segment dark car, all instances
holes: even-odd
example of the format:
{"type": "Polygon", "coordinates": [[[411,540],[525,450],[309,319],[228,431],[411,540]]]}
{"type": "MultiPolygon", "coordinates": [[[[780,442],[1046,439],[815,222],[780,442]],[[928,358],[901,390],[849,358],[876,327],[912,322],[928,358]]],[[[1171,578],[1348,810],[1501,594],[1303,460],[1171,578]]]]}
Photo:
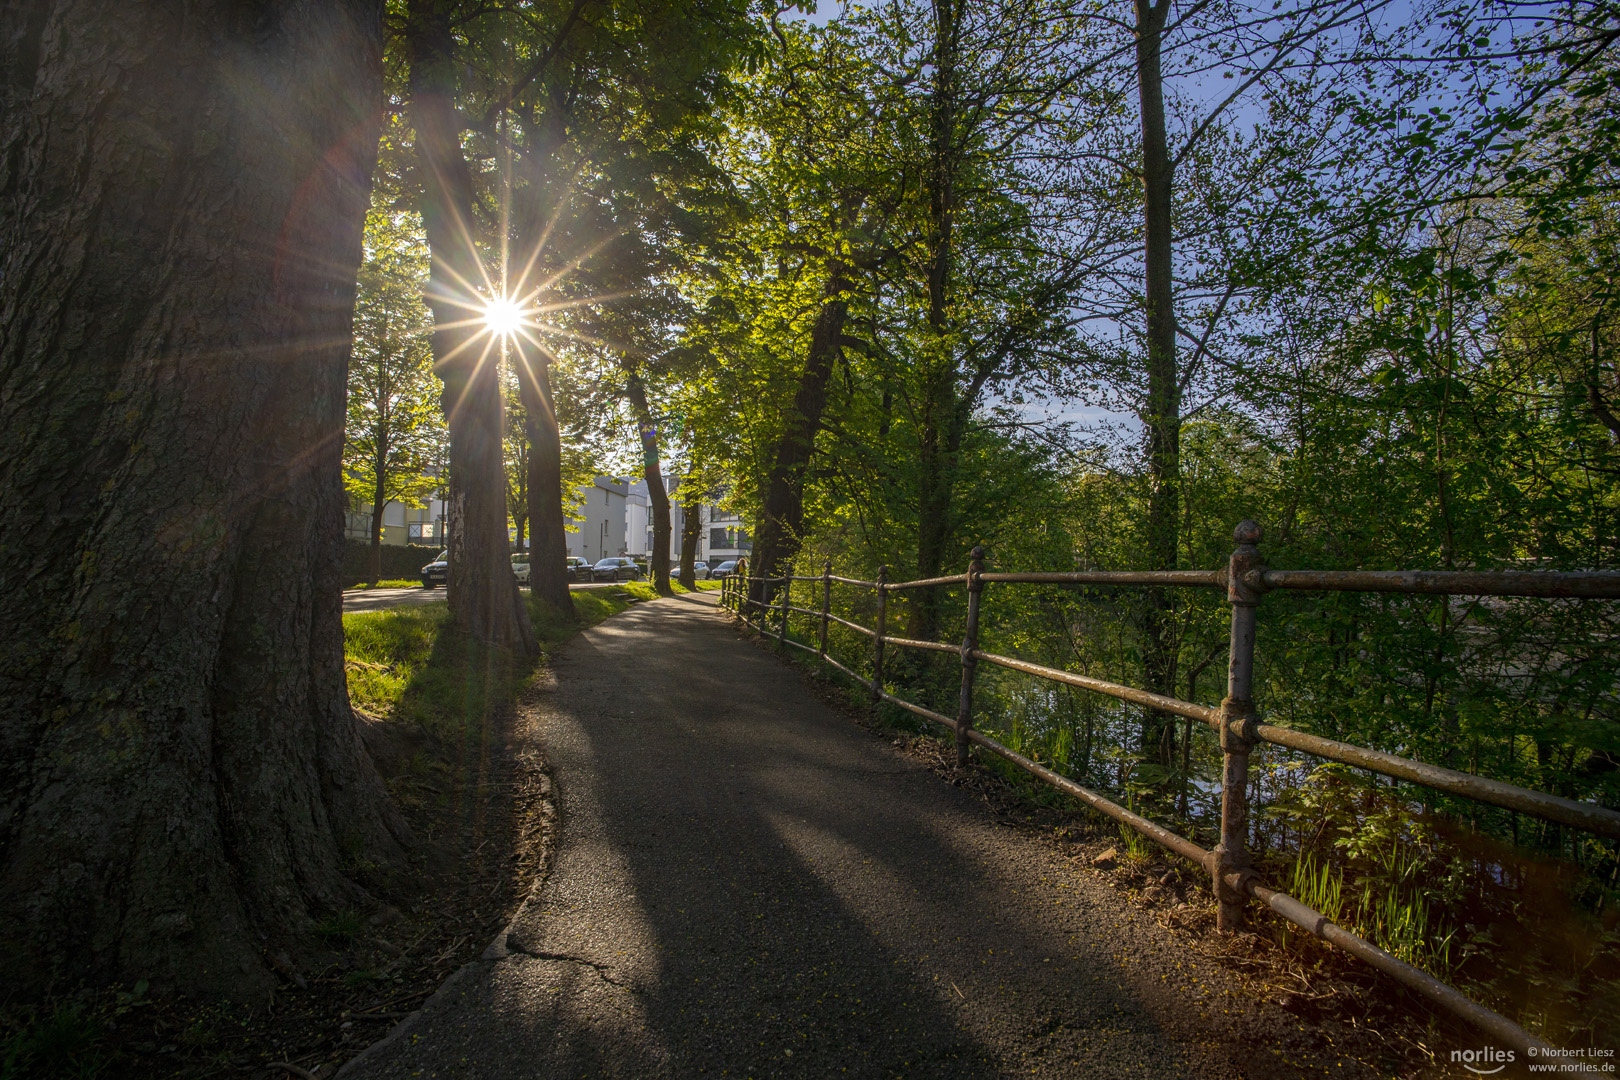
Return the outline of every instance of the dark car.
{"type": "Polygon", "coordinates": [[[572,582],[577,581],[592,581],[592,566],[586,559],[579,557],[567,557],[565,571],[568,580],[572,582]]]}
{"type": "Polygon", "coordinates": [[[622,557],[610,557],[599,561],[591,568],[592,581],[640,580],[641,574],[639,569],[631,559],[622,557]]]}
{"type": "Polygon", "coordinates": [[[433,561],[421,568],[421,578],[423,588],[447,585],[448,561],[448,553],[445,549],[433,561]]]}
{"type": "Polygon", "coordinates": [[[737,570],[738,563],[734,560],[726,560],[711,569],[710,576],[714,579],[724,579],[734,574],[737,570]]]}

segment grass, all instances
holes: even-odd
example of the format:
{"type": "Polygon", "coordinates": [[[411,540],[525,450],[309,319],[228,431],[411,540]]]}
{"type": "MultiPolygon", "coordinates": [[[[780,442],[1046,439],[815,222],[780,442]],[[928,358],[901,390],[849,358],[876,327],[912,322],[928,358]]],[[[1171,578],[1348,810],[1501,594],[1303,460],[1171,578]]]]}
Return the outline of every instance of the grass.
{"type": "Polygon", "coordinates": [[[361,932],[362,924],[359,913],[351,908],[327,916],[316,923],[314,929],[316,934],[331,947],[338,948],[346,947],[361,932]]]}
{"type": "Polygon", "coordinates": [[[373,585],[364,583],[352,586],[345,591],[390,588],[421,588],[421,579],[388,579],[380,581],[373,585]]]}
{"type": "MultiPolygon", "coordinates": [[[[440,738],[458,738],[472,724],[480,723],[490,706],[512,699],[536,670],[536,661],[486,647],[455,630],[446,603],[434,603],[343,615],[346,666],[351,701],[357,710],[373,718],[410,724],[440,738]]],[[[529,601],[530,621],[543,652],[628,606],[626,601],[611,596],[612,590],[574,592],[574,620],[570,620],[540,601],[529,601]]]]}
{"type": "Polygon", "coordinates": [[[106,1020],[92,1014],[76,1003],[60,1005],[54,1011],[18,1025],[16,1030],[0,1041],[0,1080],[22,1080],[29,1077],[87,1080],[105,1075],[111,1063],[103,1042],[106,1020]]]}
{"type": "MultiPolygon", "coordinates": [[[[651,582],[641,581],[619,583],[616,587],[617,590],[640,600],[653,600],[659,597],[651,582]]],[[[688,590],[672,577],[670,583],[673,594],[679,595],[694,591],[707,591],[718,590],[722,583],[718,581],[698,581],[696,590],[688,590]]],[[[605,590],[611,593],[615,590],[605,590]]]]}

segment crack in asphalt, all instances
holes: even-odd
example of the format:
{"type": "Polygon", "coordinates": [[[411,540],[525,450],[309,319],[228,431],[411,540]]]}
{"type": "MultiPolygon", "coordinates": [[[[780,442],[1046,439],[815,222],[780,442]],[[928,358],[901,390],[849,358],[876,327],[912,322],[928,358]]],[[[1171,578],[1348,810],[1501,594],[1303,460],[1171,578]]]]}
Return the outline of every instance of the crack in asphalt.
{"type": "Polygon", "coordinates": [[[514,935],[508,933],[506,946],[510,953],[520,954],[531,958],[572,963],[591,968],[606,982],[620,988],[635,992],[635,987],[628,983],[619,981],[610,975],[611,965],[564,953],[540,950],[527,945],[514,935]]]}

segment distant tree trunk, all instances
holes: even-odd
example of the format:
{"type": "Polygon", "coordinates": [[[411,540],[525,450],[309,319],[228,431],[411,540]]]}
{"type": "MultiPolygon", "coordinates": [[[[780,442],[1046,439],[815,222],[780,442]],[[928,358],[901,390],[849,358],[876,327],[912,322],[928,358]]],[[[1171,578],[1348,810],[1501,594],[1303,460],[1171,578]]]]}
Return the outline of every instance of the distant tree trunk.
{"type": "Polygon", "coordinates": [[[531,345],[520,343],[516,366],[524,408],[525,436],[528,442],[528,504],[532,533],[530,571],[531,593],[571,618],[573,609],[566,568],[567,546],[562,500],[560,435],[549,378],[549,356],[531,345]]]}
{"type": "Polygon", "coordinates": [[[684,504],[679,577],[680,583],[689,590],[694,590],[698,587],[695,572],[695,558],[701,535],[701,512],[703,495],[692,477],[688,476],[684,486],[684,504]]]}
{"type": "Polygon", "coordinates": [[[526,549],[529,498],[528,491],[529,461],[530,457],[527,436],[529,422],[526,415],[522,420],[525,438],[515,444],[515,480],[509,475],[508,505],[514,528],[515,540],[515,550],[521,551],[526,549]]]}
{"type": "Polygon", "coordinates": [[[355,282],[381,108],[381,0],[262,0],[258,3],[97,4],[49,1],[0,7],[0,543],[8,573],[0,613],[0,964],[9,994],[25,995],[88,981],[134,983],[262,1003],[275,982],[262,957],[306,946],[312,917],[366,903],[366,888],[408,837],[362,748],[345,687],[340,602],[344,500],[340,458],[355,282]]]}
{"type": "MultiPolygon", "coordinates": [[[[931,337],[919,439],[917,571],[920,579],[941,575],[952,528],[952,504],[960,437],[952,435],[962,403],[958,400],[956,359],[949,336],[949,298],[954,258],[955,182],[959,153],[957,139],[960,26],[955,0],[935,0],[934,84],[931,91],[929,165],[925,186],[929,200],[928,318],[931,337]]],[[[910,633],[916,639],[931,640],[938,630],[938,589],[921,589],[911,609],[910,633]]]]}
{"type": "Polygon", "coordinates": [[[634,365],[626,364],[627,395],[639,428],[643,452],[643,475],[647,488],[653,523],[653,544],[650,559],[655,590],[662,595],[672,595],[669,578],[671,527],[670,504],[661,473],[656,425],[653,419],[639,371],[634,365]]]}
{"type": "Polygon", "coordinates": [[[472,177],[461,148],[455,98],[457,68],[449,5],[445,0],[410,0],[403,25],[411,77],[411,112],[421,164],[423,190],[422,215],[434,265],[426,298],[435,320],[433,347],[436,369],[444,381],[443,403],[450,433],[448,504],[449,525],[447,598],[456,626],[491,644],[532,654],[535,643],[517,583],[510,569],[503,445],[504,410],[496,352],[499,344],[482,331],[475,316],[483,300],[469,289],[485,278],[473,239],[472,177]]]}
{"type": "MultiPolygon", "coordinates": [[[[1148,396],[1143,418],[1148,457],[1150,487],[1147,530],[1147,553],[1151,569],[1174,569],[1177,563],[1180,495],[1179,442],[1181,421],[1179,376],[1175,333],[1172,230],[1173,165],[1168,148],[1161,62],[1161,37],[1172,0],[1136,0],[1136,56],[1143,141],[1144,246],[1148,396]]],[[[1144,633],[1144,677],[1149,689],[1172,696],[1176,689],[1177,634],[1173,597],[1168,590],[1152,589],[1147,592],[1144,633]]],[[[1153,709],[1145,713],[1140,740],[1141,750],[1159,765],[1169,767],[1175,762],[1175,726],[1171,715],[1153,709]]]]}
{"type": "MultiPolygon", "coordinates": [[[[801,547],[803,528],[803,495],[806,469],[813,455],[815,438],[820,429],[827,402],[829,381],[838,357],[848,309],[848,292],[851,286],[841,262],[830,259],[822,306],[812,327],[805,367],[800,375],[791,410],[787,413],[785,430],[776,443],[772,466],[766,478],[760,517],[754,530],[753,564],[759,577],[783,576],[801,547]]],[[[759,602],[768,602],[774,591],[757,582],[749,585],[750,597],[759,602]]]]}
{"type": "Polygon", "coordinates": [[[381,545],[386,504],[386,474],[379,466],[373,493],[368,580],[373,587],[381,580],[381,545]]]}

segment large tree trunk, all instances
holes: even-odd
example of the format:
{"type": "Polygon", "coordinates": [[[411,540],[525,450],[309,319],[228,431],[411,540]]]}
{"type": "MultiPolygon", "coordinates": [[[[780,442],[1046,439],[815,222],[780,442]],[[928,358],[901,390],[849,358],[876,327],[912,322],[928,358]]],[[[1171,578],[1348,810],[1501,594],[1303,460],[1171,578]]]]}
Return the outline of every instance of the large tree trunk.
{"type": "Polygon", "coordinates": [[[361,746],[346,694],[340,614],[343,494],[340,456],[354,287],[381,107],[381,0],[260,0],[256,3],[120,4],[50,1],[0,7],[0,544],[6,570],[0,613],[0,966],[11,994],[93,980],[151,980],[157,986],[257,1000],[275,983],[260,957],[286,948],[296,956],[314,916],[365,902],[358,867],[387,864],[405,833],[361,746]]]}
{"type": "MultiPolygon", "coordinates": [[[[1168,148],[1161,65],[1161,37],[1171,0],[1136,0],[1136,56],[1143,141],[1145,295],[1148,395],[1143,417],[1150,482],[1147,535],[1150,569],[1174,569],[1178,555],[1180,395],[1174,316],[1172,226],[1173,167],[1168,148]]],[[[1148,591],[1144,630],[1144,677],[1149,689],[1171,696],[1176,692],[1177,637],[1172,593],[1161,588],[1148,591]]],[[[1140,742],[1142,751],[1163,767],[1175,763],[1175,726],[1171,715],[1153,710],[1145,715],[1140,742]]]]}
{"type": "Polygon", "coordinates": [[[422,213],[433,265],[427,299],[434,316],[433,348],[436,369],[444,381],[443,401],[450,434],[448,505],[449,525],[447,599],[457,626],[485,642],[531,654],[536,646],[516,580],[510,568],[503,444],[504,411],[499,372],[499,345],[476,318],[485,300],[474,291],[485,277],[473,239],[472,178],[461,148],[455,101],[456,80],[455,47],[446,0],[411,0],[404,29],[411,70],[411,111],[422,169],[422,213]]]}
{"type": "MultiPolygon", "coordinates": [[[[934,82],[931,90],[929,168],[926,184],[929,200],[929,246],[928,289],[930,338],[919,439],[917,572],[920,579],[940,576],[952,529],[952,506],[959,439],[952,437],[959,408],[956,359],[950,337],[949,300],[954,257],[955,181],[958,164],[958,61],[960,50],[960,23],[954,0],[935,0],[934,82]]],[[[938,631],[940,599],[936,588],[921,589],[911,609],[910,633],[916,639],[931,640],[938,631]]]]}
{"type": "Polygon", "coordinates": [[[701,512],[703,496],[693,476],[688,476],[684,485],[684,505],[679,577],[680,584],[689,590],[697,590],[697,581],[695,574],[695,558],[701,534],[701,512]]]}
{"type": "Polygon", "coordinates": [[[653,525],[653,546],[649,557],[655,590],[662,595],[672,595],[669,579],[671,526],[670,505],[662,477],[656,425],[653,419],[639,371],[633,366],[626,366],[627,395],[639,428],[643,452],[643,476],[647,487],[653,525]]]}
{"type": "MultiPolygon", "coordinates": [[[[806,469],[813,455],[815,441],[827,403],[829,382],[838,356],[847,315],[850,284],[839,261],[831,259],[823,303],[812,328],[805,368],[801,372],[791,411],[786,416],[786,428],[777,442],[771,469],[767,475],[761,513],[754,534],[753,565],[758,576],[769,577],[785,575],[801,547],[803,527],[803,495],[806,469]]],[[[757,582],[749,586],[753,600],[768,603],[775,591],[757,582]]]]}
{"type": "Polygon", "coordinates": [[[567,547],[562,501],[560,434],[549,379],[549,358],[543,350],[519,341],[516,363],[525,416],[525,436],[529,444],[527,490],[531,533],[530,587],[532,593],[569,617],[574,613],[566,569],[567,547]]]}

